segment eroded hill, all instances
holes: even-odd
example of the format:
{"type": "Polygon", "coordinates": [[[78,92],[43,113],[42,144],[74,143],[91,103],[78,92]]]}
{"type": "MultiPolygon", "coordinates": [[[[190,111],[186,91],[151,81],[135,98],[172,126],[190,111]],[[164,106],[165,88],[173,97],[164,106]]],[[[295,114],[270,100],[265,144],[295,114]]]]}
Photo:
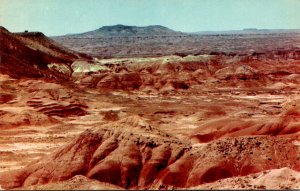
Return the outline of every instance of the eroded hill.
{"type": "Polygon", "coordinates": [[[59,45],[41,33],[40,32],[18,33],[13,34],[6,30],[5,28],[1,27],[0,29],[1,45],[0,51],[1,63],[0,67],[1,73],[9,75],[16,78],[25,77],[41,78],[43,77],[47,78],[64,79],[68,78],[72,72],[70,66],[74,60],[82,59],[86,60],[90,58],[83,54],[79,54],[65,48],[59,45]],[[63,70],[66,72],[57,72],[57,70],[63,70]]]}

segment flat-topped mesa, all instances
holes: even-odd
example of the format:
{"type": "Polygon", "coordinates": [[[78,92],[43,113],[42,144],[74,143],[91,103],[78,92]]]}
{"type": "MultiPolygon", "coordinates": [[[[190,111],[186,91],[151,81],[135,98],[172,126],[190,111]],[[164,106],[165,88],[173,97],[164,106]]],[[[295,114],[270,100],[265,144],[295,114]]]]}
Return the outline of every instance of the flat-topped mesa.
{"type": "Polygon", "coordinates": [[[143,37],[148,36],[174,36],[183,35],[186,33],[179,32],[160,25],[154,25],[139,27],[141,26],[130,26],[118,24],[119,25],[105,26],[101,27],[98,29],[91,31],[83,33],[70,35],[70,36],[75,37],[84,37],[82,38],[89,37],[93,38],[96,37],[134,37],[139,36],[143,37]]]}
{"type": "Polygon", "coordinates": [[[173,30],[163,26],[159,25],[153,25],[140,27],[138,26],[130,26],[118,24],[119,25],[105,26],[104,26],[98,29],[97,31],[104,31],[102,32],[108,31],[106,32],[119,31],[130,30],[138,32],[172,32],[177,32],[173,30]]]}
{"type": "Polygon", "coordinates": [[[41,32],[37,32],[39,31],[30,32],[26,31],[24,32],[20,32],[12,33],[18,36],[27,37],[47,37],[41,32]]]}

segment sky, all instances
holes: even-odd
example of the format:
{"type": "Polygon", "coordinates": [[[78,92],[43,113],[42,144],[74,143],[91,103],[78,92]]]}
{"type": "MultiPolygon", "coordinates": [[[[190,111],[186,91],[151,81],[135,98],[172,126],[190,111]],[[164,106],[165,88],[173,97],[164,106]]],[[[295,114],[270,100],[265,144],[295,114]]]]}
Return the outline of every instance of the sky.
{"type": "Polygon", "coordinates": [[[97,29],[102,26],[119,24],[139,26],[156,25],[162,25],[178,31],[189,32],[210,31],[237,30],[247,28],[272,29],[300,29],[300,0],[0,0],[0,25],[6,28],[12,32],[18,32],[26,30],[31,31],[39,31],[51,36],[85,32],[97,29]]]}

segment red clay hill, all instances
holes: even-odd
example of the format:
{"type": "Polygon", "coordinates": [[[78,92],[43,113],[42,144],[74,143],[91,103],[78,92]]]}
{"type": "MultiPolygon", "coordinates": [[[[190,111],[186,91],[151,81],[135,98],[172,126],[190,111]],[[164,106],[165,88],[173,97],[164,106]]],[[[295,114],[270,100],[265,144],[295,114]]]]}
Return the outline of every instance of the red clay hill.
{"type": "Polygon", "coordinates": [[[66,67],[71,71],[70,65],[74,60],[81,59],[87,59],[91,57],[83,54],[79,54],[65,48],[59,45],[54,41],[45,36],[43,33],[39,32],[10,33],[9,31],[2,27],[0,29],[1,45],[0,52],[1,62],[0,69],[1,73],[9,75],[16,78],[25,77],[31,77],[35,78],[42,77],[51,77],[56,78],[59,76],[65,78],[69,75],[64,75],[60,73],[53,70],[50,70],[49,65],[54,64],[62,65],[66,67]]]}

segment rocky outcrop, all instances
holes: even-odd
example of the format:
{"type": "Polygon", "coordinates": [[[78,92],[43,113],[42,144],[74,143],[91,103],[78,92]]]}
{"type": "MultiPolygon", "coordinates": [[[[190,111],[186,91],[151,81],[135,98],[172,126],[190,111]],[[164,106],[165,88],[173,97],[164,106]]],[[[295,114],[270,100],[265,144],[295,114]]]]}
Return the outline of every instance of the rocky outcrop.
{"type": "Polygon", "coordinates": [[[235,68],[231,66],[225,67],[217,71],[216,72],[215,74],[216,78],[223,80],[236,79],[242,80],[257,79],[259,78],[259,74],[258,71],[249,66],[245,65],[242,65],[235,68]]]}
{"type": "Polygon", "coordinates": [[[46,115],[42,113],[37,112],[33,110],[25,111],[16,111],[18,112],[10,111],[6,111],[2,109],[0,109],[0,117],[1,119],[0,124],[0,128],[4,129],[5,128],[9,128],[21,126],[39,126],[53,124],[57,123],[58,121],[49,116],[46,115]]]}
{"type": "Polygon", "coordinates": [[[197,128],[191,132],[191,137],[194,141],[199,142],[207,142],[224,137],[235,137],[251,135],[270,135],[274,136],[287,135],[300,136],[300,127],[298,119],[300,115],[300,106],[292,106],[292,107],[283,112],[277,117],[275,117],[269,120],[249,119],[245,119],[229,117],[225,117],[220,119],[216,119],[209,121],[197,128]]]}
{"type": "Polygon", "coordinates": [[[102,78],[97,84],[97,87],[102,88],[109,89],[113,89],[132,90],[139,89],[142,83],[142,80],[139,74],[134,72],[129,72],[131,73],[119,73],[107,75],[107,76],[102,78]]]}
{"type": "Polygon", "coordinates": [[[88,113],[84,110],[88,107],[79,103],[78,104],[74,103],[71,103],[67,105],[63,105],[52,103],[54,104],[43,104],[43,102],[41,101],[30,101],[28,102],[27,102],[29,106],[36,108],[38,112],[44,113],[45,115],[50,116],[68,117],[71,116],[82,116],[87,114],[88,113]]]}

